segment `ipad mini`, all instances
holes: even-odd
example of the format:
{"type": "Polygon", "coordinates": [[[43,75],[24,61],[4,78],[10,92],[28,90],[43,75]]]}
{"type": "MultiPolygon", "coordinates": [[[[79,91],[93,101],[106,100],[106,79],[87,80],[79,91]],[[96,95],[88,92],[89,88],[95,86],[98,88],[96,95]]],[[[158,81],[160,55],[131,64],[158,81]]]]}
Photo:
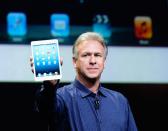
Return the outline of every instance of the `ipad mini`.
{"type": "Polygon", "coordinates": [[[44,40],[32,41],[31,44],[32,55],[34,64],[33,66],[34,70],[34,79],[37,81],[52,80],[57,79],[61,79],[62,76],[61,69],[60,59],[59,48],[58,40],[56,39],[52,39],[50,40],[44,40]]]}

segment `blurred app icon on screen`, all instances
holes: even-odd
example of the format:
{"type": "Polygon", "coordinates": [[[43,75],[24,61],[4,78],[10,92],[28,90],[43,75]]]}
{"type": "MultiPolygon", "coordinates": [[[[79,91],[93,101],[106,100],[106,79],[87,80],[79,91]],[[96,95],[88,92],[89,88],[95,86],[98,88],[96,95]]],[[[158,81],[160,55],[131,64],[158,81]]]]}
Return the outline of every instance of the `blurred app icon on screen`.
{"type": "Polygon", "coordinates": [[[18,36],[20,36],[18,37],[26,35],[27,31],[27,24],[26,15],[24,13],[16,12],[11,12],[7,14],[7,32],[9,36],[15,36],[13,37],[18,36]]]}
{"type": "Polygon", "coordinates": [[[96,15],[93,19],[93,27],[92,27],[94,32],[100,33],[103,37],[108,38],[110,37],[112,33],[112,29],[109,18],[107,15],[98,15],[100,14],[96,15]]]}
{"type": "Polygon", "coordinates": [[[150,17],[148,16],[136,16],[134,19],[134,29],[135,35],[137,39],[148,40],[152,38],[152,33],[153,35],[152,28],[152,21],[150,17]]]}
{"type": "Polygon", "coordinates": [[[65,37],[69,36],[70,31],[69,27],[70,29],[69,24],[69,16],[66,14],[52,14],[50,18],[51,26],[51,32],[52,36],[65,37]]]}

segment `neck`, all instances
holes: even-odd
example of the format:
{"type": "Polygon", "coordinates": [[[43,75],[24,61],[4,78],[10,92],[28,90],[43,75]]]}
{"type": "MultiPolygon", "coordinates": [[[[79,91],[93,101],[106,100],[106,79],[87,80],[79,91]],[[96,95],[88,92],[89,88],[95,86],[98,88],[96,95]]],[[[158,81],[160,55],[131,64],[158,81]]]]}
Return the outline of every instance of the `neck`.
{"type": "Polygon", "coordinates": [[[98,90],[100,83],[99,79],[95,79],[83,78],[77,76],[77,80],[78,80],[91,91],[94,93],[97,93],[98,91],[98,90]]]}

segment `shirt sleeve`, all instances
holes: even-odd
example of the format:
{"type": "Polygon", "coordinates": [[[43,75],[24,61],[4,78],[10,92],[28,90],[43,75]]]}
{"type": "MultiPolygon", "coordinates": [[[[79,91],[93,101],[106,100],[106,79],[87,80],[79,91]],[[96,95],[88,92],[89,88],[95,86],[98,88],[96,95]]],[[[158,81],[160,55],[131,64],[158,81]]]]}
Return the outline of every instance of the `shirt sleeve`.
{"type": "Polygon", "coordinates": [[[128,115],[127,120],[127,131],[138,131],[134,118],[132,113],[128,100],[127,103],[127,117],[128,115]]]}
{"type": "Polygon", "coordinates": [[[44,82],[42,86],[41,84],[41,87],[37,90],[36,95],[35,105],[36,111],[43,114],[43,116],[47,115],[52,109],[53,111],[54,104],[53,106],[54,102],[54,99],[56,90],[57,90],[55,86],[54,86],[48,82],[44,82]]]}
{"type": "Polygon", "coordinates": [[[45,81],[41,87],[42,88],[39,88],[36,94],[35,108],[37,112],[38,112],[41,119],[44,122],[48,125],[49,130],[58,130],[60,128],[69,128],[64,126],[63,126],[66,122],[66,125],[68,125],[67,122],[66,112],[64,102],[61,96],[57,95],[57,90],[59,87],[59,83],[56,83],[58,84],[54,86],[49,82],[45,81]]]}

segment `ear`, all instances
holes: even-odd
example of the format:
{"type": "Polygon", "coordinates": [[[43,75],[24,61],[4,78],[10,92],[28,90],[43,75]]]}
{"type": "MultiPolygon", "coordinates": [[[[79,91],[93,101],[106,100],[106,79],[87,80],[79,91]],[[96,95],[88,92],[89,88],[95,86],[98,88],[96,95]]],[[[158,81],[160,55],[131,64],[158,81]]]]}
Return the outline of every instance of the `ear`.
{"type": "Polygon", "coordinates": [[[104,65],[103,65],[105,69],[106,62],[106,59],[104,59],[104,65]]]}
{"type": "Polygon", "coordinates": [[[73,61],[73,65],[75,69],[76,67],[76,63],[77,59],[74,57],[72,59],[73,61]]]}

